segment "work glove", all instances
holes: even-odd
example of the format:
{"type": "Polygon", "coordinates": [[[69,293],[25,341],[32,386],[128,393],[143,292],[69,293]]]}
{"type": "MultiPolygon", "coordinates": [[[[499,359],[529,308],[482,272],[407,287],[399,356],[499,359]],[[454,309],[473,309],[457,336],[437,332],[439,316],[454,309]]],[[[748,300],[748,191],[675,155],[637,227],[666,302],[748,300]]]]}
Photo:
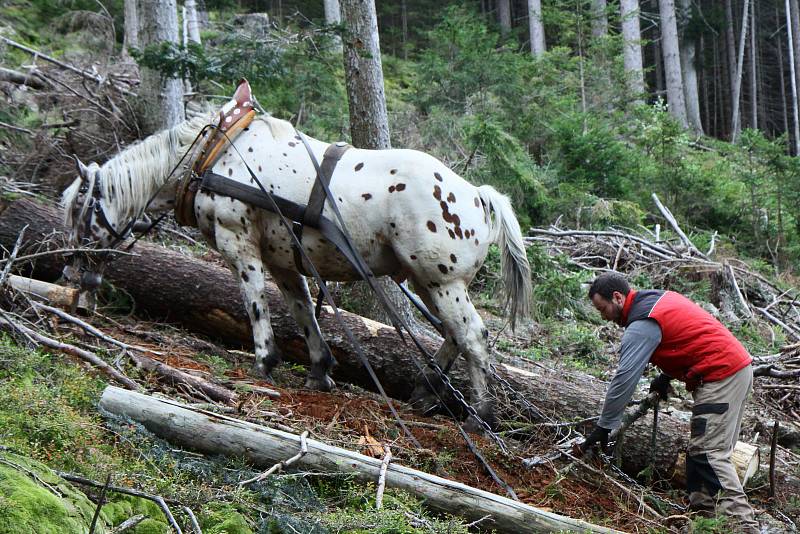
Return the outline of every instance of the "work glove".
{"type": "Polygon", "coordinates": [[[581,451],[584,453],[595,445],[599,443],[602,453],[606,451],[608,443],[608,438],[611,431],[612,430],[597,426],[589,435],[581,446],[581,451]]]}
{"type": "Polygon", "coordinates": [[[671,377],[664,373],[662,373],[650,382],[649,393],[657,392],[661,400],[667,400],[669,394],[672,390],[670,383],[671,377]]]}

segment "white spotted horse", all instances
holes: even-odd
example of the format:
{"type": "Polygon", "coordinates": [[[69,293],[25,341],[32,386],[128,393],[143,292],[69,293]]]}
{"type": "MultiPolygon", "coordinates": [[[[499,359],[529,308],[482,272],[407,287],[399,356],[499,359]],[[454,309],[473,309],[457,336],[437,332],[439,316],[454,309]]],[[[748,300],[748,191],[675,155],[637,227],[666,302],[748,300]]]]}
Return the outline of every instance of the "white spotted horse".
{"type": "MultiPolygon", "coordinates": [[[[332,224],[337,207],[353,244],[375,276],[388,275],[399,281],[409,278],[427,308],[441,320],[445,339],[435,358],[445,370],[460,353],[467,358],[473,390],[472,405],[483,419],[491,421],[492,409],[488,394],[488,334],[466,291],[469,283],[482,265],[492,242],[500,247],[506,302],[512,324],[528,313],[531,288],[529,267],[520,228],[508,199],[487,184],[476,188],[432,156],[411,149],[364,150],[304,137],[289,123],[254,111],[247,83],[243,82],[232,101],[223,108],[218,128],[208,128],[208,117],[191,120],[132,145],[102,165],[78,163],[79,176],[64,193],[61,201],[73,244],[106,249],[120,245],[144,211],[152,214],[175,208],[178,221],[196,224],[210,244],[223,255],[239,282],[253,330],[256,371],[267,378],[281,359],[270,323],[265,287],[265,270],[270,272],[306,339],[312,363],[306,387],[328,391],[335,385],[329,375],[334,359],[319,330],[305,276],[306,266],[292,244],[292,230],[281,223],[279,215],[264,208],[265,192],[296,206],[316,205],[319,212],[315,222],[332,224]],[[335,204],[311,193],[318,181],[317,160],[333,175],[328,186],[335,204]],[[198,135],[211,139],[191,151],[189,170],[183,177],[170,174],[198,135]],[[326,152],[337,152],[338,164],[325,157],[326,152]],[[230,193],[232,187],[246,194],[230,193]]],[[[359,273],[314,224],[306,224],[302,232],[302,249],[324,279],[339,281],[359,280],[359,273]]],[[[99,285],[103,261],[83,259],[67,269],[93,286],[99,285]]]]}

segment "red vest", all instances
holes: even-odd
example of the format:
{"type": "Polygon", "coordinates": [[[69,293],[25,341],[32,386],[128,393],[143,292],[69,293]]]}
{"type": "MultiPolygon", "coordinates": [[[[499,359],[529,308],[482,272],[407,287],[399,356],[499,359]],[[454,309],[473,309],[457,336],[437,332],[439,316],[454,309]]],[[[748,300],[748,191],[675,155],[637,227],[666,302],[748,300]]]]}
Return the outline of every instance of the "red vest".
{"type": "Polygon", "coordinates": [[[698,381],[711,382],[726,379],[751,363],[752,359],[743,346],[724,325],[695,303],[680,294],[670,291],[630,291],[623,308],[623,324],[627,325],[634,321],[649,318],[655,320],[661,328],[662,340],[654,352],[650,361],[672,377],[685,381],[698,381]]]}

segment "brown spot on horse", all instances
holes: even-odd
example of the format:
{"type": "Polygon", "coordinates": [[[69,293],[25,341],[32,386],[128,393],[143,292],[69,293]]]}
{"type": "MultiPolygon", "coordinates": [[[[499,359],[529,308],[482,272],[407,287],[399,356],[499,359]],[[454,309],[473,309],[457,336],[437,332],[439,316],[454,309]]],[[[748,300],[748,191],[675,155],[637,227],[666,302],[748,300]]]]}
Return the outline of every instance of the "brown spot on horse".
{"type": "Polygon", "coordinates": [[[427,226],[428,228],[431,232],[436,233],[437,231],[436,225],[431,221],[427,221],[427,226]]]}
{"type": "Polygon", "coordinates": [[[406,188],[406,184],[402,183],[398,183],[396,186],[396,191],[402,191],[406,188]]]}
{"type": "Polygon", "coordinates": [[[450,192],[447,198],[448,202],[453,203],[457,202],[456,201],[456,198],[452,192],[450,192]]]}
{"type": "Polygon", "coordinates": [[[448,272],[448,267],[442,264],[438,264],[438,268],[442,274],[447,274],[448,272]]]}
{"type": "Polygon", "coordinates": [[[356,172],[361,170],[363,168],[364,164],[365,163],[361,162],[356,165],[354,169],[356,172]]]}
{"type": "Polygon", "coordinates": [[[434,198],[440,201],[441,201],[441,188],[437,185],[435,185],[434,188],[433,194],[434,198]]]}
{"type": "Polygon", "coordinates": [[[438,172],[434,172],[434,175],[436,179],[440,182],[444,181],[443,180],[442,176],[438,172]]]}
{"type": "Polygon", "coordinates": [[[368,193],[366,193],[361,195],[364,199],[366,201],[372,198],[372,195],[368,193]]]}

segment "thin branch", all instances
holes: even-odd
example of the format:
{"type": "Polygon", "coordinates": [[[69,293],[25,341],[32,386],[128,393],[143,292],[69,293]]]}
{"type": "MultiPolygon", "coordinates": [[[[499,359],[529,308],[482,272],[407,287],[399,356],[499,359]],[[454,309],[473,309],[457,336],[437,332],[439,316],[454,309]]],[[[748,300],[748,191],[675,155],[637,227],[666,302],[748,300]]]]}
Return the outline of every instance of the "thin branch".
{"type": "Polygon", "coordinates": [[[277,463],[266,471],[250,479],[239,482],[239,487],[243,487],[252,483],[261,481],[276,472],[279,472],[307,454],[308,448],[306,440],[309,434],[308,429],[300,435],[301,447],[300,452],[287,460],[277,463]]]}
{"type": "Polygon", "coordinates": [[[378,510],[382,508],[383,498],[386,482],[386,476],[389,464],[392,459],[392,452],[388,445],[384,445],[384,451],[385,453],[380,468],[377,489],[375,506],[378,510]]]}

